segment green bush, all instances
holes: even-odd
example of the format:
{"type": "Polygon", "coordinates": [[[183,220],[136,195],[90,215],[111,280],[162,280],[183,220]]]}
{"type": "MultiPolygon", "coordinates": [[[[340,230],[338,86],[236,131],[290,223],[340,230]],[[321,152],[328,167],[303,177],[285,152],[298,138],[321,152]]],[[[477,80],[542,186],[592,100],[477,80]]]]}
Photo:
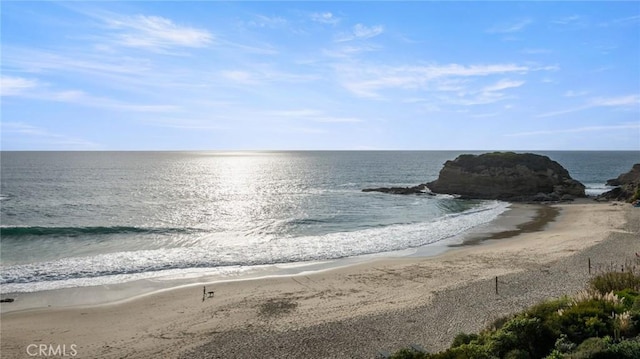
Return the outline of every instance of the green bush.
{"type": "Polygon", "coordinates": [[[432,356],[428,359],[498,359],[499,357],[493,354],[485,345],[480,345],[471,343],[469,344],[464,344],[455,348],[450,349],[444,352],[439,353],[432,356]]]}
{"type": "Polygon", "coordinates": [[[615,293],[619,298],[623,299],[623,303],[626,310],[630,310],[633,306],[637,299],[640,297],[640,293],[638,291],[631,289],[627,289],[623,290],[617,291],[615,293]]]}
{"type": "Polygon", "coordinates": [[[479,334],[468,334],[460,332],[454,339],[450,347],[453,348],[460,346],[464,344],[468,344],[472,342],[473,340],[477,340],[479,336],[477,335],[479,334]]]}
{"type": "Polygon", "coordinates": [[[508,322],[492,336],[489,345],[492,353],[500,357],[505,357],[510,351],[517,350],[525,352],[532,358],[541,358],[547,355],[553,349],[556,339],[552,332],[543,324],[541,319],[536,317],[532,318],[526,315],[515,318],[508,322]]]}
{"type": "Polygon", "coordinates": [[[591,279],[589,283],[591,288],[603,294],[614,292],[622,291],[626,289],[630,289],[634,291],[640,291],[640,275],[637,275],[631,272],[609,272],[597,276],[591,279]]]}
{"type": "Polygon", "coordinates": [[[504,357],[504,359],[530,359],[531,357],[528,352],[521,349],[516,349],[509,351],[504,357]]]}
{"type": "Polygon", "coordinates": [[[589,338],[584,341],[576,348],[574,352],[565,357],[568,359],[589,359],[593,358],[595,354],[600,353],[605,351],[608,346],[608,339],[596,337],[592,337],[594,338],[589,338]]]}
{"type": "Polygon", "coordinates": [[[391,359],[422,359],[431,358],[428,354],[420,352],[410,349],[401,349],[401,350],[395,353],[391,356],[391,359]]]}
{"type": "Polygon", "coordinates": [[[606,352],[610,358],[627,359],[636,359],[640,358],[640,339],[635,337],[635,340],[625,340],[621,342],[611,345],[606,352]]]}
{"type": "Polygon", "coordinates": [[[548,356],[543,359],[564,359],[565,357],[565,355],[559,351],[554,349],[548,356]]]}

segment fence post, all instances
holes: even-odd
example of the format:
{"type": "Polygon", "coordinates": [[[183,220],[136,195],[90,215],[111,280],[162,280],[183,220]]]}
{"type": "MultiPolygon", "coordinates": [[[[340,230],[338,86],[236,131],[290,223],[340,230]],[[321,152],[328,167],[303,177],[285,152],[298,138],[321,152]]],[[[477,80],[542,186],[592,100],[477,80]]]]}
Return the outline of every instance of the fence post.
{"type": "Polygon", "coordinates": [[[495,279],[495,293],[498,294],[498,276],[496,276],[495,279]]]}
{"type": "Polygon", "coordinates": [[[588,261],[588,273],[591,274],[591,261],[589,256],[588,261]]]}

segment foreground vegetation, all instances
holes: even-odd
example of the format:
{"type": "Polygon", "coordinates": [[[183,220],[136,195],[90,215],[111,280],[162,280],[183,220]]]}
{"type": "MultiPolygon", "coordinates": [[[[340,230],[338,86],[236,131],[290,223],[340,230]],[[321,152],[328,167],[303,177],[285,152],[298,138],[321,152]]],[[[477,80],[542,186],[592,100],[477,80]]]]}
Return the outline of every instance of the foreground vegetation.
{"type": "Polygon", "coordinates": [[[498,320],[489,328],[477,334],[459,334],[454,340],[450,348],[442,352],[433,354],[424,353],[411,349],[404,349],[394,354],[393,359],[488,359],[499,358],[522,359],[609,359],[640,358],[640,276],[633,273],[612,273],[599,274],[590,281],[588,289],[574,296],[543,302],[519,314],[498,320]]]}

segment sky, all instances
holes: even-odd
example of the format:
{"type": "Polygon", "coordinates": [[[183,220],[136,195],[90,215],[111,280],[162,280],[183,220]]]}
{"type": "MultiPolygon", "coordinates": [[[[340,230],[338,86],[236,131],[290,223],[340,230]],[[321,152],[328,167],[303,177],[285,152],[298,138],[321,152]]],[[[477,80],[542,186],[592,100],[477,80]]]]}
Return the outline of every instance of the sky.
{"type": "Polygon", "coordinates": [[[1,150],[517,150],[640,150],[640,1],[518,2],[249,1],[179,1],[81,1],[58,2],[1,1],[1,150]]]}

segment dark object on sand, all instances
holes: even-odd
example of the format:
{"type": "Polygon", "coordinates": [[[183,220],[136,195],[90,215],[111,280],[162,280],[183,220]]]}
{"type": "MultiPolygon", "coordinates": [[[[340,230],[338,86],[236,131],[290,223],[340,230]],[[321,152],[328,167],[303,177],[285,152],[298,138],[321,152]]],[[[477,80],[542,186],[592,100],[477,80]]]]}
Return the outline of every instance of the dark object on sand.
{"type": "Polygon", "coordinates": [[[7,298],[3,299],[0,299],[0,303],[10,303],[16,301],[12,298],[7,298]]]}

